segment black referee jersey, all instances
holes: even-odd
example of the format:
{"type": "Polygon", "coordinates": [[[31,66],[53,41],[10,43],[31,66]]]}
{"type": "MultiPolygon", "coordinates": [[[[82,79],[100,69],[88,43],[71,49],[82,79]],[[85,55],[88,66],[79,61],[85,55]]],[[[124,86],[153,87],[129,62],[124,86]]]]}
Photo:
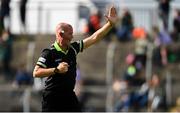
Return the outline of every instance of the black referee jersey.
{"type": "Polygon", "coordinates": [[[74,89],[76,77],[76,57],[78,53],[83,51],[83,42],[81,39],[80,41],[74,42],[70,44],[69,49],[65,52],[60,48],[57,42],[56,42],[49,48],[44,49],[41,54],[41,55],[38,60],[37,65],[44,68],[52,68],[57,67],[59,63],[63,62],[67,62],[69,66],[67,72],[62,74],[55,74],[48,77],[47,78],[45,82],[45,87],[43,93],[42,110],[45,111],[80,111],[80,108],[78,104],[77,97],[75,96],[74,89]]]}

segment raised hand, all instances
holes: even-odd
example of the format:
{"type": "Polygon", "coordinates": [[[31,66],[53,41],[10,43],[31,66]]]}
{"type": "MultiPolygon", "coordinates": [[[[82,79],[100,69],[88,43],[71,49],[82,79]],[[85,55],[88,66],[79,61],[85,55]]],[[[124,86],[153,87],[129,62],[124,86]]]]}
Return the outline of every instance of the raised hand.
{"type": "Polygon", "coordinates": [[[116,9],[113,5],[109,10],[108,13],[108,15],[105,15],[106,19],[112,24],[115,24],[116,23],[118,19],[116,9]]]}

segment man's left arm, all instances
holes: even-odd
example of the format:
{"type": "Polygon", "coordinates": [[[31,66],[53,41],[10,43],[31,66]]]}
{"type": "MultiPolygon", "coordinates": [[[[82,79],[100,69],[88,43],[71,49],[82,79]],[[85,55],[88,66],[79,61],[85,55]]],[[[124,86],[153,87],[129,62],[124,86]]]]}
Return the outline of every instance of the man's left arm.
{"type": "Polygon", "coordinates": [[[98,42],[99,41],[109,32],[116,22],[118,17],[117,16],[115,7],[111,7],[108,13],[108,16],[105,16],[107,19],[108,20],[106,24],[101,28],[94,33],[90,36],[84,39],[83,41],[84,47],[83,49],[85,49],[98,42]]]}

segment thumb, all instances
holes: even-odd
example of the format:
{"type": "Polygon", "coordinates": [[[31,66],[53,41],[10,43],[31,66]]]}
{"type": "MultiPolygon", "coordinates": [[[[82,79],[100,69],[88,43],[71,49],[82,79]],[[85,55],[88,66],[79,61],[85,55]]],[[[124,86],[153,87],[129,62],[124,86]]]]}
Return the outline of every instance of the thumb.
{"type": "Polygon", "coordinates": [[[108,21],[110,20],[108,16],[106,15],[103,16],[106,18],[107,22],[108,21]]]}
{"type": "Polygon", "coordinates": [[[111,25],[115,25],[114,24],[110,18],[109,16],[105,15],[104,16],[108,22],[109,21],[111,24],[111,25]]]}

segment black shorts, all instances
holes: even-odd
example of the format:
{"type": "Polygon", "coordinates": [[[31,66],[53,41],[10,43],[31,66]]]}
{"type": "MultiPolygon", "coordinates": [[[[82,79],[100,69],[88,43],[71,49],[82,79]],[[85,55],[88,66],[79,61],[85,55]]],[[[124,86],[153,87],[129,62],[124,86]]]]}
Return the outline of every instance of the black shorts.
{"type": "Polygon", "coordinates": [[[77,98],[75,94],[75,92],[71,91],[73,92],[67,92],[69,93],[65,92],[65,93],[54,91],[43,91],[42,104],[42,112],[81,112],[81,107],[77,98]]]}

